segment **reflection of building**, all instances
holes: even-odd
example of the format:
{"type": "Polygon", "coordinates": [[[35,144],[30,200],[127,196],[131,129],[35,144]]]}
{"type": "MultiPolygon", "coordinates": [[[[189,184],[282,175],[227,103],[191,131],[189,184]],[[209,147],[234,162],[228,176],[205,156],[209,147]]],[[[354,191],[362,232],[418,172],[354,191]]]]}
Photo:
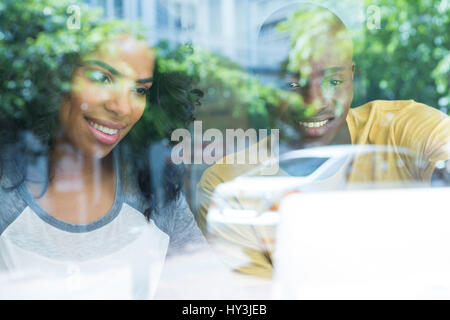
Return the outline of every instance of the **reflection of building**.
{"type": "Polygon", "coordinates": [[[122,18],[132,20],[139,20],[149,28],[149,40],[152,44],[160,40],[166,40],[171,43],[191,42],[213,51],[221,53],[241,62],[242,52],[248,52],[250,21],[247,17],[249,13],[249,4],[256,1],[248,0],[126,0],[86,0],[90,5],[103,7],[105,18],[122,18]],[[239,48],[239,44],[245,44],[245,48],[239,48]]]}
{"type": "MultiPolygon", "coordinates": [[[[191,42],[202,47],[221,54],[227,56],[244,67],[253,69],[272,67],[277,62],[269,57],[275,55],[280,48],[267,48],[257,42],[259,29],[266,33],[272,32],[275,25],[275,21],[266,21],[266,25],[260,26],[271,13],[285,5],[296,1],[284,0],[125,0],[84,0],[92,5],[103,7],[105,18],[122,18],[130,20],[139,20],[150,29],[148,36],[150,43],[154,44],[160,40],[166,40],[170,43],[176,43],[191,42]]],[[[344,0],[337,6],[328,0],[316,1],[325,5],[329,2],[332,9],[348,19],[355,19],[362,6],[353,0],[344,0]]],[[[353,25],[354,21],[345,21],[353,25]]]]}

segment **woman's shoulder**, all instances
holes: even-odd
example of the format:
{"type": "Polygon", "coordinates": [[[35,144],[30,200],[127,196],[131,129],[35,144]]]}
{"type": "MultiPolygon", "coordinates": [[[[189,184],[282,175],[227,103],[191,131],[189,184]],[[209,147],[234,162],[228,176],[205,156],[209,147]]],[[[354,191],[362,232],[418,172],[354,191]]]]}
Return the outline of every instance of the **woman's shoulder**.
{"type": "Polygon", "coordinates": [[[18,136],[14,143],[1,144],[0,149],[0,180],[3,185],[5,184],[16,183],[19,181],[23,181],[25,176],[31,168],[32,171],[40,171],[40,175],[44,174],[43,170],[47,168],[42,161],[47,158],[47,147],[30,131],[22,131],[17,134],[18,136]]]}
{"type": "MultiPolygon", "coordinates": [[[[123,202],[127,203],[145,215],[146,210],[150,208],[151,212],[148,218],[152,220],[161,230],[169,235],[171,239],[171,243],[175,245],[181,245],[183,241],[198,240],[202,235],[196,223],[190,207],[186,200],[184,193],[181,191],[174,196],[168,196],[168,192],[167,185],[163,184],[161,176],[158,176],[157,172],[152,172],[148,178],[152,180],[148,183],[161,183],[156,187],[152,188],[152,192],[150,196],[146,196],[140,187],[139,168],[135,165],[133,161],[127,161],[129,155],[122,145],[117,159],[120,170],[122,197],[123,202]]],[[[164,170],[164,168],[154,165],[153,169],[157,171],[164,170]]]]}
{"type": "MultiPolygon", "coordinates": [[[[19,189],[23,179],[19,171],[17,160],[14,156],[14,153],[6,153],[4,148],[0,160],[0,236],[8,227],[20,214],[25,209],[26,205],[20,194],[19,189]]],[[[15,150],[14,148],[10,148],[9,151],[15,150]]]]}
{"type": "Polygon", "coordinates": [[[3,146],[0,152],[0,186],[2,187],[0,190],[7,189],[11,188],[21,180],[22,172],[21,168],[23,164],[23,158],[20,151],[18,146],[14,145],[7,145],[3,146]]]}

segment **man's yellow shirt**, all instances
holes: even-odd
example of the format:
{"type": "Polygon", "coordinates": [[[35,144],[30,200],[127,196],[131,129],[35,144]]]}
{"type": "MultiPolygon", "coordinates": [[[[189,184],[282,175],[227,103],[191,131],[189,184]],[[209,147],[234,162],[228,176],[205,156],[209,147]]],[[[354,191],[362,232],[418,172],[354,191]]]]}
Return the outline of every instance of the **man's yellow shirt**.
{"type": "MultiPolygon", "coordinates": [[[[436,162],[440,160],[445,161],[450,158],[450,117],[439,110],[411,100],[400,100],[394,101],[376,100],[359,107],[350,109],[346,120],[350,133],[352,144],[373,145],[382,145],[390,147],[394,152],[380,154],[381,158],[376,161],[361,156],[354,160],[349,182],[417,181],[429,182],[435,167],[436,162]],[[394,151],[407,148],[416,156],[408,157],[394,151]]],[[[247,172],[259,164],[228,164],[225,157],[220,164],[215,164],[205,171],[197,186],[197,221],[201,230],[206,231],[206,214],[215,189],[219,184],[233,179],[247,172]]],[[[248,255],[252,263],[241,267],[238,271],[266,277],[271,276],[271,269],[270,260],[263,254],[253,250],[252,246],[248,246],[248,255]]],[[[232,243],[241,240],[247,236],[238,230],[230,230],[230,233],[220,235],[232,243]]],[[[266,141],[262,141],[241,152],[251,152],[253,148],[263,147],[267,145],[266,141]]],[[[253,240],[249,234],[249,241],[253,240]]],[[[253,247],[258,248],[257,244],[253,247]]]]}

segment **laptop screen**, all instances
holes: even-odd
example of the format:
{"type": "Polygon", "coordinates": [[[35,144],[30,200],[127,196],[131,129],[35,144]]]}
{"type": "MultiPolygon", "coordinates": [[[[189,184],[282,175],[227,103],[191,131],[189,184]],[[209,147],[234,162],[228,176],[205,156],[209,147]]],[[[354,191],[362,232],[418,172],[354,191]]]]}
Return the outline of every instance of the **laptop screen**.
{"type": "Polygon", "coordinates": [[[450,196],[450,187],[427,189],[416,188],[404,189],[391,189],[312,193],[291,195],[284,200],[280,207],[281,219],[277,232],[277,242],[274,258],[274,277],[276,284],[278,298],[288,299],[383,299],[450,298],[450,261],[449,246],[450,242],[448,200],[450,196]]]}

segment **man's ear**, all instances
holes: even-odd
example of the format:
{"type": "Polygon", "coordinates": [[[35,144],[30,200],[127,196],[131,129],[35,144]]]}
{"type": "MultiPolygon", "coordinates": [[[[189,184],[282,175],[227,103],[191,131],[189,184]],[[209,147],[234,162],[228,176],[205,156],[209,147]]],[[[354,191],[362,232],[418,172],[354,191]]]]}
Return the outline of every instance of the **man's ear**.
{"type": "Polygon", "coordinates": [[[352,81],[354,78],[355,69],[356,67],[355,62],[352,62],[352,81]]]}

